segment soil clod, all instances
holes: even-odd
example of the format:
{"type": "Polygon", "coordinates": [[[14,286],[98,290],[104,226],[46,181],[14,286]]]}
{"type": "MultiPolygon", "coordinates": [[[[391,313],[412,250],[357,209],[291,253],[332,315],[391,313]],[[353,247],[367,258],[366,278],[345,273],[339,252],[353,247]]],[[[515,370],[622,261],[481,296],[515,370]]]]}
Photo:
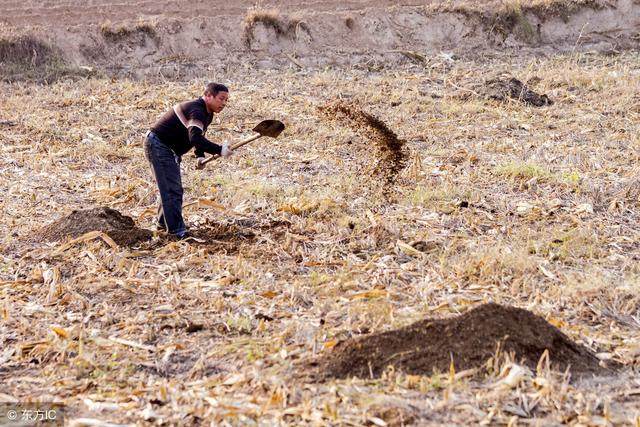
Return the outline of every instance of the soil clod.
{"type": "Polygon", "coordinates": [[[221,222],[208,220],[198,226],[189,229],[189,235],[194,239],[186,239],[191,244],[204,246],[210,249],[215,248],[228,253],[236,253],[243,248],[249,248],[263,235],[268,234],[273,238],[277,238],[283,235],[291,224],[289,222],[280,220],[261,220],[250,218],[242,218],[227,222],[221,222]]]}
{"type": "Polygon", "coordinates": [[[61,241],[67,238],[75,238],[92,231],[101,231],[108,235],[119,245],[124,246],[131,246],[144,241],[150,240],[154,234],[149,230],[143,229],[136,227],[134,220],[130,217],[123,215],[116,210],[106,207],[99,207],[94,209],[84,210],[76,210],[66,217],[62,218],[43,228],[39,234],[41,240],[50,242],[61,241]]]}
{"type": "Polygon", "coordinates": [[[341,342],[327,355],[313,363],[318,371],[317,379],[379,376],[389,364],[409,374],[424,375],[448,371],[452,359],[456,369],[461,370],[482,367],[490,358],[495,356],[498,345],[504,354],[512,354],[515,361],[534,369],[544,352],[548,350],[552,368],[562,371],[568,368],[574,374],[601,373],[607,369],[601,367],[597,358],[589,349],[570,340],[566,335],[539,316],[523,309],[490,303],[479,306],[457,317],[441,319],[426,319],[400,329],[341,342]]]}

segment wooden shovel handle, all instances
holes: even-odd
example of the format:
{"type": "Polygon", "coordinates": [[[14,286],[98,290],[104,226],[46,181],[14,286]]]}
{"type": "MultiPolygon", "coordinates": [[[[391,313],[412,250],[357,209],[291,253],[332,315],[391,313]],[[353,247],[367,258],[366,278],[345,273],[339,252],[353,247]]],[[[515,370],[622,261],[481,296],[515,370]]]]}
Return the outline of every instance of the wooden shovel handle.
{"type": "Polygon", "coordinates": [[[231,149],[234,150],[255,140],[258,139],[264,135],[258,134],[257,134],[244,140],[231,145],[231,149]]]}
{"type": "MultiPolygon", "coordinates": [[[[230,147],[233,151],[234,150],[255,140],[263,136],[259,134],[258,134],[244,140],[231,145],[230,147]]],[[[220,155],[214,154],[206,159],[200,164],[205,165],[211,161],[220,157],[220,155]]]]}

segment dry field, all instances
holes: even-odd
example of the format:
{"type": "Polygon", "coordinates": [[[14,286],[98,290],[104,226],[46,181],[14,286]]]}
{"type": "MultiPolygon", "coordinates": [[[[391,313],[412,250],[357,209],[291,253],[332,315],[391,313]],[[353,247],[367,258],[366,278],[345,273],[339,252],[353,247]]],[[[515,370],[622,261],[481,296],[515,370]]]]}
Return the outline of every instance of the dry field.
{"type": "Polygon", "coordinates": [[[232,87],[231,103],[209,133],[216,140],[237,140],[261,118],[278,118],[288,125],[280,140],[260,140],[239,150],[233,158],[196,172],[189,156],[183,162],[187,219],[199,240],[172,242],[161,236],[129,247],[116,245],[107,235],[96,233],[47,243],[48,225],[78,209],[107,206],[134,218],[138,227],[151,229],[156,192],[141,147],[143,131],[172,103],[199,95],[204,79],[180,83],[90,79],[60,82],[46,86],[24,83],[2,84],[1,158],[0,377],[2,400],[62,401],[77,425],[110,423],[346,425],[534,424],[639,425],[640,380],[633,370],[640,352],[639,286],[639,57],[634,52],[615,56],[580,54],[529,59],[497,56],[479,61],[433,55],[423,64],[382,70],[272,71],[239,70],[234,74],[210,76],[232,87]],[[505,352],[484,365],[408,372],[391,368],[357,378],[311,375],[318,358],[333,353],[343,340],[400,327],[425,318],[447,318],[489,301],[529,309],[596,354],[602,365],[623,364],[619,370],[579,376],[550,369],[545,362],[532,367],[505,352]],[[495,100],[488,95],[505,72],[551,98],[553,105],[534,107],[513,99],[495,100]],[[395,158],[382,142],[387,135],[368,126],[364,113],[373,114],[397,136],[401,149],[395,158]]]}
{"type": "MultiPolygon", "coordinates": [[[[119,7],[93,0],[81,11],[71,2],[23,3],[0,1],[0,68],[0,402],[56,402],[64,406],[68,425],[391,425],[640,425],[640,94],[640,54],[620,47],[639,40],[616,22],[624,8],[606,10],[590,1],[576,2],[594,7],[556,34],[571,34],[585,17],[608,16],[616,31],[604,54],[584,48],[578,39],[562,47],[543,44],[553,23],[538,26],[539,50],[521,40],[534,16],[513,24],[520,51],[483,47],[470,54],[427,47],[434,41],[420,32],[439,18],[411,8],[414,2],[350,1],[330,16],[334,1],[309,4],[307,19],[290,20],[301,1],[279,2],[280,12],[246,13],[247,2],[236,2],[227,42],[239,62],[215,69],[173,58],[182,67],[172,77],[133,60],[153,51],[153,64],[171,53],[176,40],[210,32],[175,3],[159,11],[159,2],[126,3],[119,7]],[[231,87],[231,102],[208,130],[212,141],[239,141],[262,119],[281,119],[288,127],[277,140],[260,139],[197,172],[190,153],[182,159],[186,217],[194,238],[178,242],[153,229],[157,191],[142,149],[143,134],[159,115],[177,102],[197,97],[210,79],[231,87]],[[2,38],[6,27],[47,24],[46,15],[54,32],[71,23],[97,26],[59,50],[11,30],[11,38],[2,38]],[[323,45],[323,62],[352,32],[357,62],[314,63],[315,49],[323,45]],[[103,56],[80,73],[71,59],[88,39],[103,56]],[[159,15],[183,19],[184,31],[166,23],[119,27],[115,22],[159,15]],[[139,65],[146,79],[117,78],[100,63],[139,65]],[[297,23],[288,39],[277,32],[292,22],[297,23]],[[382,20],[375,14],[392,3],[397,6],[382,20]],[[393,32],[416,24],[421,31],[393,32]],[[300,27],[314,38],[297,39],[300,27]],[[391,57],[373,52],[379,43],[391,57]]],[[[473,49],[484,29],[460,28],[440,39],[472,38],[464,47],[473,49]]],[[[639,13],[638,2],[623,0],[630,21],[639,13]]],[[[560,4],[552,0],[531,2],[527,8],[560,4]]],[[[441,29],[462,18],[447,16],[441,29]]],[[[457,2],[449,7],[490,2],[457,2]]]]}

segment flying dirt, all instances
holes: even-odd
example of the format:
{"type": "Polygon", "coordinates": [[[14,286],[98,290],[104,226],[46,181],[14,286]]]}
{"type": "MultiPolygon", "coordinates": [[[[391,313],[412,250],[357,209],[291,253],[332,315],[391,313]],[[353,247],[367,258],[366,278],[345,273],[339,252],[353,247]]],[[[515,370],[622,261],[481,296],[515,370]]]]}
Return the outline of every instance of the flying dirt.
{"type": "Polygon", "coordinates": [[[406,142],[398,137],[383,121],[372,115],[363,111],[356,105],[340,102],[320,107],[320,111],[326,119],[339,122],[349,127],[355,132],[366,139],[366,146],[373,149],[363,151],[373,152],[371,172],[366,172],[362,175],[362,179],[369,179],[369,184],[382,189],[382,193],[387,197],[394,193],[397,176],[406,165],[407,155],[405,146],[406,142]]]}

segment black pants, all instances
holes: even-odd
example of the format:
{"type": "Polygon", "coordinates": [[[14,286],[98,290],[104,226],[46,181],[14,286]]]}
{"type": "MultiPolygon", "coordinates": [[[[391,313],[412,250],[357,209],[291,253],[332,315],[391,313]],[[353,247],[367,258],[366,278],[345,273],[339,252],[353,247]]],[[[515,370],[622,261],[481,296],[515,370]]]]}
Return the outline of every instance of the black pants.
{"type": "Polygon", "coordinates": [[[152,132],[149,132],[144,142],[145,155],[150,164],[159,190],[161,202],[158,211],[158,225],[166,229],[169,233],[181,236],[186,232],[186,227],[182,215],[183,191],[180,168],[180,158],[152,132]]]}

